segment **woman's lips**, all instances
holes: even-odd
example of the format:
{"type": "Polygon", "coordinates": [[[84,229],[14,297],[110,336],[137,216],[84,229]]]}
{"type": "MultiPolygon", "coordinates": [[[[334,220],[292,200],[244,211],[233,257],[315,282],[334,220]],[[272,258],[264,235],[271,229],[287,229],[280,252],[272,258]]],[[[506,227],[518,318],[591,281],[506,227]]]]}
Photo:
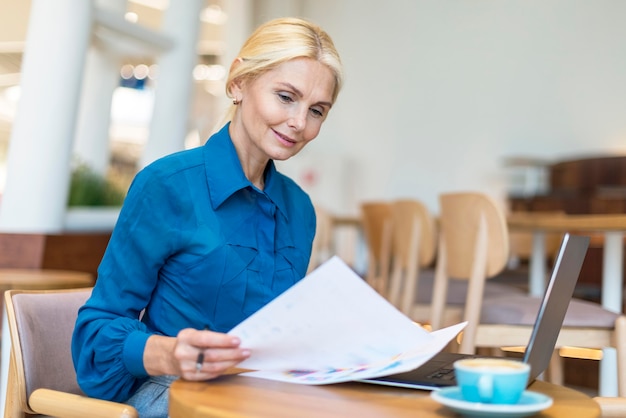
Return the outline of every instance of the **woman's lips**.
{"type": "Polygon", "coordinates": [[[274,131],[278,139],[284,146],[291,147],[295,146],[296,142],[296,141],[279,133],[275,131],[274,131]]]}

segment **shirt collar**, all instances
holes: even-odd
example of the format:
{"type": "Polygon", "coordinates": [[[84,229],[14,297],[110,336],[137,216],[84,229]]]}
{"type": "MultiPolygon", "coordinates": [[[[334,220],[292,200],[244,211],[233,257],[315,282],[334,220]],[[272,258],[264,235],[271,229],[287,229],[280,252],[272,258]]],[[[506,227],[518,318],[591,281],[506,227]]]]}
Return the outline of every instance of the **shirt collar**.
{"type": "MultiPolygon", "coordinates": [[[[212,207],[216,209],[232,195],[238,191],[247,187],[254,188],[252,184],[245,176],[235,148],[228,131],[229,122],[219,131],[210,137],[203,149],[206,173],[212,207]]],[[[265,171],[265,182],[264,193],[278,208],[287,218],[286,203],[282,176],[276,169],[274,162],[270,160],[265,171]]]]}

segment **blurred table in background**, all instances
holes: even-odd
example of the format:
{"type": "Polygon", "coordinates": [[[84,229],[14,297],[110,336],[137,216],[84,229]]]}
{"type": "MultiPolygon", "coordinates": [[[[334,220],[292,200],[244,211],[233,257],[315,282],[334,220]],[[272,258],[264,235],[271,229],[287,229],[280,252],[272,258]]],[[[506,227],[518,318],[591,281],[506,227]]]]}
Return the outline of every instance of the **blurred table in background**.
{"type": "Polygon", "coordinates": [[[69,232],[52,234],[34,233],[0,233],[0,268],[70,270],[90,273],[95,277],[97,273],[97,268],[108,244],[111,235],[111,231],[100,231],[96,232],[69,232]]]}
{"type": "Polygon", "coordinates": [[[607,309],[616,312],[622,312],[623,276],[623,261],[624,233],[626,229],[626,214],[556,215],[544,215],[531,212],[511,214],[507,220],[510,231],[524,231],[533,233],[532,254],[530,261],[529,286],[530,293],[534,295],[542,295],[545,289],[546,277],[546,248],[545,241],[546,233],[555,232],[564,232],[587,234],[600,233],[604,236],[603,249],[602,282],[601,304],[607,309]]]}

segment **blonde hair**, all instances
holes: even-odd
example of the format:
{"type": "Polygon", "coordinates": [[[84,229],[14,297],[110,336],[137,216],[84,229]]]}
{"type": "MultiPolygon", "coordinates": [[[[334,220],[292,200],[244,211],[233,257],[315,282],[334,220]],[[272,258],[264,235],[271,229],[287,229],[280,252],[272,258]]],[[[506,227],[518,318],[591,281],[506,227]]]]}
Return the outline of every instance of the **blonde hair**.
{"type": "MultiPolygon", "coordinates": [[[[330,36],[318,26],[306,20],[298,18],[279,18],[267,22],[257,28],[242,46],[238,56],[240,63],[231,67],[226,83],[226,95],[232,99],[230,88],[236,80],[252,80],[269,71],[287,61],[298,58],[311,58],[327,66],[335,76],[335,86],[332,97],[334,103],[343,84],[343,69],[339,55],[330,36]]],[[[236,105],[231,105],[225,116],[225,121],[232,120],[236,109],[236,105]]]]}

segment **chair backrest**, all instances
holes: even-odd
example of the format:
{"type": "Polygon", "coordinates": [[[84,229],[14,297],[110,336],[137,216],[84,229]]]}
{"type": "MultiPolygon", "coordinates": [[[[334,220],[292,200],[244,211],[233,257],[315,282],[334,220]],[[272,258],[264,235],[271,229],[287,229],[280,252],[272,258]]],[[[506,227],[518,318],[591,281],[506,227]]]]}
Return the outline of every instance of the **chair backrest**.
{"type": "Polygon", "coordinates": [[[70,349],[71,339],[79,308],[85,303],[91,293],[91,288],[78,289],[49,290],[33,291],[10,290],[5,293],[5,302],[12,343],[11,356],[11,371],[13,375],[9,385],[15,385],[8,396],[17,395],[17,400],[7,399],[7,403],[18,401],[22,410],[28,413],[33,413],[28,404],[28,399],[33,391],[40,388],[46,388],[74,394],[83,394],[78,386],[70,349]]]}
{"type": "Polygon", "coordinates": [[[392,241],[392,236],[393,214],[390,202],[382,201],[365,202],[361,204],[361,216],[364,236],[367,248],[368,264],[366,278],[367,283],[384,296],[387,297],[389,292],[389,281],[392,241]]]}
{"type": "Polygon", "coordinates": [[[315,205],[316,221],[316,232],[313,244],[308,270],[309,273],[321,264],[329,259],[333,250],[333,220],[331,214],[324,208],[318,205],[315,205]]]}
{"type": "Polygon", "coordinates": [[[449,193],[440,196],[440,229],[438,254],[433,295],[432,316],[433,329],[441,328],[445,306],[448,278],[469,280],[464,313],[464,320],[468,321],[468,325],[464,331],[460,352],[473,352],[475,334],[480,318],[485,280],[499,274],[506,265],[509,255],[509,236],[504,210],[498,206],[494,200],[482,193],[449,193]]]}
{"type": "Polygon", "coordinates": [[[393,224],[392,234],[393,238],[392,249],[391,287],[389,298],[391,302],[407,315],[411,315],[411,311],[414,303],[419,279],[420,268],[429,266],[433,261],[436,253],[437,243],[437,230],[436,221],[426,206],[418,200],[412,199],[402,199],[392,202],[393,224]]]}

